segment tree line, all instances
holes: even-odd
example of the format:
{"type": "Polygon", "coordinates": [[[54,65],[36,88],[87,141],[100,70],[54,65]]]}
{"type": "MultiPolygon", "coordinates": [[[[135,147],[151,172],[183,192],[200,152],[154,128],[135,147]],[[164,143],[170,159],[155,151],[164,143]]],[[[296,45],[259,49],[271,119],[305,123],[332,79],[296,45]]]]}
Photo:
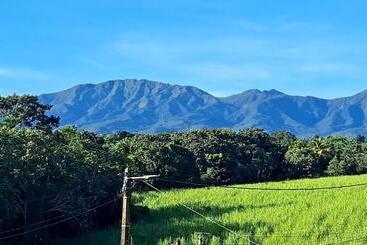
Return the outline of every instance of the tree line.
{"type": "MultiPolygon", "coordinates": [[[[261,129],[252,128],[236,131],[228,129],[207,129],[156,134],[136,134],[121,132],[105,135],[100,135],[71,126],[58,128],[60,119],[56,116],[47,114],[52,106],[39,103],[37,97],[25,95],[21,96],[0,97],[0,243],[18,244],[46,244],[52,237],[75,235],[114,224],[119,218],[119,207],[118,202],[87,213],[82,211],[91,210],[97,204],[116,197],[122,185],[122,172],[128,166],[132,175],[157,174],[167,178],[211,185],[225,185],[321,176],[362,174],[367,172],[367,143],[363,136],[354,137],[338,136],[299,138],[288,132],[266,132],[261,129]],[[7,239],[2,238],[52,223],[58,217],[76,217],[63,223],[7,239]]],[[[162,188],[176,188],[185,186],[158,181],[154,184],[162,188]]]]}

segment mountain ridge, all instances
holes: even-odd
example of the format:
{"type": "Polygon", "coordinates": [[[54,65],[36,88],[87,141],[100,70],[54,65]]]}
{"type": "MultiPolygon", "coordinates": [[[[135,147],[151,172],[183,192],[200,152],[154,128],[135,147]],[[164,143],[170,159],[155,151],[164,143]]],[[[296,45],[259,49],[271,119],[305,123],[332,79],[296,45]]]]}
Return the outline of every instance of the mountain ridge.
{"type": "Polygon", "coordinates": [[[289,95],[274,89],[261,91],[257,89],[248,90],[241,93],[225,97],[216,97],[205,91],[193,86],[174,85],[142,79],[126,79],[124,80],[112,80],[96,84],[81,84],[59,92],[39,96],[40,101],[54,106],[50,113],[61,115],[61,125],[73,125],[100,133],[109,133],[117,131],[144,132],[153,133],[169,131],[182,131],[192,129],[221,127],[237,129],[252,127],[259,127],[269,131],[286,130],[300,136],[343,134],[354,135],[367,133],[367,89],[353,96],[333,99],[324,99],[311,96],[303,96],[289,95]]]}

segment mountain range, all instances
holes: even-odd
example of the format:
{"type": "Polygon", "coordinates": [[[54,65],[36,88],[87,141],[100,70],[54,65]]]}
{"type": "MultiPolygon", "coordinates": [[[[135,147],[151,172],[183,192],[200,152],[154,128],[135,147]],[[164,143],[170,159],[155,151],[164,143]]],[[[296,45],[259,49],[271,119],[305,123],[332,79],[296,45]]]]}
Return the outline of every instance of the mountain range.
{"type": "Polygon", "coordinates": [[[291,96],[275,90],[264,91],[256,90],[249,90],[242,93],[226,97],[216,97],[196,87],[175,85],[145,80],[128,79],[126,80],[115,80],[97,84],[87,84],[79,85],[63,91],[38,96],[41,102],[54,105],[50,113],[61,116],[61,125],[75,125],[82,129],[87,129],[99,133],[109,133],[118,131],[141,132],[153,133],[171,131],[181,131],[202,128],[225,128],[240,129],[252,127],[262,128],[268,131],[286,130],[299,136],[328,135],[338,134],[351,135],[367,135],[367,90],[353,96],[349,97],[328,100],[309,96],[291,96]]]}

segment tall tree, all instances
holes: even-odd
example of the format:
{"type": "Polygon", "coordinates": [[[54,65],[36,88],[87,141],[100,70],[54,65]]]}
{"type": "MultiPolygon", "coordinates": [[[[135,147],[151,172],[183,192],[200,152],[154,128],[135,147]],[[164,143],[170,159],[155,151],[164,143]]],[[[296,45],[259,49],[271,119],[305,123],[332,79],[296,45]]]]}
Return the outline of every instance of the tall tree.
{"type": "Polygon", "coordinates": [[[5,124],[10,127],[32,127],[40,129],[49,132],[53,129],[59,126],[59,117],[51,115],[50,117],[47,113],[52,107],[51,105],[45,105],[40,103],[37,96],[25,95],[13,95],[6,97],[0,97],[0,118],[3,124],[5,124]]]}

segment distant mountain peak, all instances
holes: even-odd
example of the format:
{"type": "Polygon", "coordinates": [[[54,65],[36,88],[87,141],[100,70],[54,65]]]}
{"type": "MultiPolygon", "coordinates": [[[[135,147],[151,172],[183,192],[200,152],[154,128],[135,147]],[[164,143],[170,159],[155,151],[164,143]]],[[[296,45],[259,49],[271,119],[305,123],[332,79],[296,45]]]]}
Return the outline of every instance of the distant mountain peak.
{"type": "Polygon", "coordinates": [[[285,95],[285,94],[275,89],[265,90],[254,89],[251,89],[244,91],[238,94],[235,94],[227,97],[235,96],[244,95],[261,95],[259,94],[266,95],[285,95]]]}
{"type": "Polygon", "coordinates": [[[273,95],[285,95],[285,94],[275,89],[270,89],[272,90],[264,90],[263,92],[273,95]]]}
{"type": "Polygon", "coordinates": [[[223,127],[237,129],[249,127],[260,127],[269,131],[286,130],[302,136],[338,134],[367,134],[367,90],[354,96],[338,99],[329,100],[300,96],[291,96],[274,89],[261,91],[257,89],[248,90],[238,94],[223,98],[218,98],[198,88],[191,86],[174,85],[142,79],[127,79],[123,80],[112,80],[96,84],[82,84],[57,93],[40,95],[39,97],[41,102],[54,105],[51,113],[61,116],[61,125],[73,125],[100,133],[109,133],[117,131],[148,132],[180,131],[196,128],[204,128],[223,127]]]}

